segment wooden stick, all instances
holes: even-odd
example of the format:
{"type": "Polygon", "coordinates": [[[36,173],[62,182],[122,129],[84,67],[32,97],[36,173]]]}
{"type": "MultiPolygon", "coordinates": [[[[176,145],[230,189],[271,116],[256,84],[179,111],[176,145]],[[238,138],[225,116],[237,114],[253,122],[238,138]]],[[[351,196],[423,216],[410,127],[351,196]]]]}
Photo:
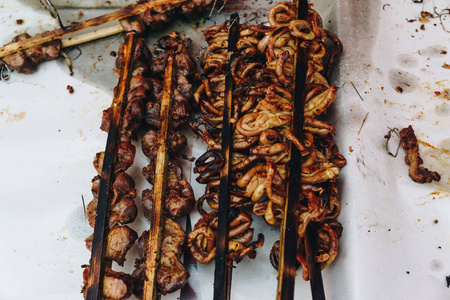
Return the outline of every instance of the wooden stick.
{"type": "Polygon", "coordinates": [[[224,165],[220,173],[219,199],[218,218],[218,226],[216,246],[215,271],[214,276],[214,300],[226,300],[230,299],[232,262],[228,260],[228,209],[230,197],[229,186],[230,161],[231,157],[232,133],[231,119],[233,110],[233,77],[231,71],[231,67],[237,56],[237,49],[236,44],[239,37],[239,15],[234,13],[231,17],[231,24],[229,28],[228,41],[228,57],[229,65],[225,80],[225,90],[223,116],[222,131],[222,154],[224,158],[224,165]]]}
{"type": "Polygon", "coordinates": [[[160,121],[160,128],[158,134],[158,139],[159,145],[157,155],[155,174],[155,179],[153,189],[153,209],[150,218],[151,225],[150,230],[146,262],[146,280],[144,286],[143,300],[154,300],[158,297],[156,277],[160,256],[160,249],[162,238],[162,229],[164,225],[164,214],[163,209],[166,186],[166,173],[168,162],[167,140],[168,136],[168,130],[170,126],[170,110],[173,86],[172,88],[174,61],[174,50],[170,50],[168,54],[168,58],[165,71],[163,93],[161,102],[160,121]]]}
{"type": "Polygon", "coordinates": [[[107,225],[110,194],[110,186],[113,178],[114,164],[117,157],[119,130],[122,126],[122,121],[127,101],[127,94],[131,77],[134,51],[137,35],[133,33],[128,33],[126,37],[124,52],[124,69],[120,77],[118,87],[118,91],[113,101],[113,116],[110,124],[105,152],[102,171],[98,198],[97,213],[95,221],[94,235],[93,240],[90,268],[87,287],[88,287],[87,296],[88,300],[102,299],[104,268],[105,264],[104,259],[108,229],[107,225]]]}
{"type": "Polygon", "coordinates": [[[155,8],[164,5],[172,5],[182,3],[189,0],[155,0],[150,2],[128,6],[121,10],[77,23],[73,23],[72,25],[52,31],[48,31],[25,40],[14,43],[8,44],[0,48],[0,58],[18,51],[22,50],[45,43],[49,41],[61,38],[64,36],[90,28],[98,26],[112,21],[126,18],[143,13],[148,9],[155,8]]]}
{"type": "MultiPolygon", "coordinates": [[[[282,222],[280,230],[280,247],[279,270],[277,296],[276,300],[292,300],[294,297],[294,291],[297,261],[296,258],[298,234],[296,228],[297,223],[296,214],[298,210],[299,195],[301,190],[301,154],[297,147],[291,144],[291,149],[289,169],[289,176],[286,201],[284,210],[285,216],[282,222]]],[[[291,129],[296,137],[301,141],[303,136],[304,110],[305,90],[305,86],[307,67],[307,58],[305,53],[300,46],[301,42],[297,41],[297,47],[295,65],[294,107],[291,129]]],[[[307,0],[295,0],[297,11],[297,19],[306,19],[308,8],[308,4],[307,0]]]]}
{"type": "Polygon", "coordinates": [[[77,36],[72,37],[65,39],[62,40],[62,48],[72,47],[73,46],[85,43],[113,35],[120,33],[124,31],[123,27],[119,24],[113,26],[101,29],[91,32],[77,36]]]}

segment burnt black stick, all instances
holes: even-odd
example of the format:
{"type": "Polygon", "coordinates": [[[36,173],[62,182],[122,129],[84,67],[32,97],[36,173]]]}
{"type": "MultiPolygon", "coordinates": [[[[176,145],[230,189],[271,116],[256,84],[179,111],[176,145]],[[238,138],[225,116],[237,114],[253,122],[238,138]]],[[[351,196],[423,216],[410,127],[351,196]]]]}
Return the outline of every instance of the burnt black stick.
{"type": "MultiPolygon", "coordinates": [[[[297,250],[298,234],[296,229],[298,204],[301,188],[301,153],[295,146],[291,146],[291,155],[289,164],[288,195],[285,206],[285,216],[281,225],[280,231],[280,248],[279,271],[277,295],[277,300],[290,300],[294,299],[294,291],[296,272],[297,259],[296,258],[297,250]]],[[[294,107],[292,123],[291,129],[300,142],[303,138],[305,90],[305,85],[307,69],[307,57],[305,52],[301,45],[301,41],[297,41],[297,46],[295,66],[294,107]]],[[[306,19],[308,10],[308,0],[294,0],[297,10],[297,19],[306,19]]]]}
{"type": "Polygon", "coordinates": [[[230,300],[231,278],[232,262],[227,260],[228,244],[228,208],[230,196],[229,187],[229,177],[232,139],[232,127],[231,123],[233,95],[232,96],[233,86],[233,78],[231,72],[231,67],[234,62],[237,55],[237,49],[236,44],[239,37],[239,18],[238,14],[233,14],[230,19],[230,23],[228,39],[228,70],[225,81],[225,90],[222,132],[222,152],[225,162],[220,174],[219,198],[218,219],[218,226],[216,246],[215,271],[214,276],[214,300],[230,300]]]}

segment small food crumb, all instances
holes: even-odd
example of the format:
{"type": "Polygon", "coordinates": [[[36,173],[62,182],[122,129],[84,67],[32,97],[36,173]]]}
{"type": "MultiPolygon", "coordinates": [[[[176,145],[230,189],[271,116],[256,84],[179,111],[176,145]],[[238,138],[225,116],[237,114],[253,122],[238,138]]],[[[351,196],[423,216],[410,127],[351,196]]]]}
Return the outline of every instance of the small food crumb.
{"type": "Polygon", "coordinates": [[[71,95],[72,94],[74,93],[74,90],[72,86],[68,85],[67,84],[67,89],[71,95]]]}
{"type": "Polygon", "coordinates": [[[20,25],[24,23],[24,20],[20,19],[17,19],[16,22],[19,26],[20,25]]]}
{"type": "Polygon", "coordinates": [[[399,86],[398,85],[395,89],[398,93],[402,93],[403,92],[403,88],[399,86]]]}
{"type": "Polygon", "coordinates": [[[425,25],[423,23],[420,27],[421,30],[425,30],[425,25]]]}
{"type": "Polygon", "coordinates": [[[444,63],[442,67],[445,69],[450,69],[450,65],[446,63],[444,63]]]}
{"type": "Polygon", "coordinates": [[[353,150],[352,146],[349,146],[349,151],[352,152],[353,152],[353,150]]]}
{"type": "Polygon", "coordinates": [[[408,271],[406,271],[406,274],[410,274],[410,272],[408,271]]]}
{"type": "Polygon", "coordinates": [[[425,11],[423,11],[422,10],[421,15],[422,18],[433,17],[433,14],[429,12],[425,11]]]}
{"type": "Polygon", "coordinates": [[[111,51],[110,54],[110,56],[114,57],[118,56],[117,55],[116,51],[111,51]]]}
{"type": "Polygon", "coordinates": [[[434,224],[437,224],[439,222],[436,218],[436,220],[434,220],[434,224]]]}
{"type": "Polygon", "coordinates": [[[441,49],[440,54],[444,55],[448,53],[447,52],[446,50],[442,50],[441,49]]]}

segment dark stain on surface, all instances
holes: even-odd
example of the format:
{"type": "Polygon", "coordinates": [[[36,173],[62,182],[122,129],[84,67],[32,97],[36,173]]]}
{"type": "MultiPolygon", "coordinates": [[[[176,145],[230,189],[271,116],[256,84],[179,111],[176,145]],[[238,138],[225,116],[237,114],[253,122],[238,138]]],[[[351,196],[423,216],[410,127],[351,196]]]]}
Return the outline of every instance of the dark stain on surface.
{"type": "Polygon", "coordinates": [[[410,93],[414,91],[418,86],[419,82],[419,79],[413,74],[403,70],[399,69],[391,69],[389,72],[389,80],[392,87],[394,89],[400,93],[410,93]]]}

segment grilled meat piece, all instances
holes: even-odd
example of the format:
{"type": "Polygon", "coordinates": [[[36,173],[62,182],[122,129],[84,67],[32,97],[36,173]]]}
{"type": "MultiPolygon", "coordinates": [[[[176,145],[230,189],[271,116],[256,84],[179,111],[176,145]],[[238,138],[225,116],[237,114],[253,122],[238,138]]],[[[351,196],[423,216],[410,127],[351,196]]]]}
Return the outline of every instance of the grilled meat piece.
{"type": "MultiPolygon", "coordinates": [[[[144,136],[142,140],[142,149],[145,155],[152,160],[156,160],[157,153],[159,145],[158,140],[158,132],[154,130],[149,130],[144,136]]],[[[173,130],[169,135],[168,138],[169,147],[168,151],[170,156],[174,157],[179,156],[181,150],[185,147],[187,143],[187,139],[184,135],[177,131],[173,130]]]]}
{"type": "MultiPolygon", "coordinates": [[[[161,257],[157,272],[157,282],[159,292],[164,295],[171,293],[183,287],[190,275],[189,273],[180,261],[184,243],[186,242],[186,234],[179,224],[167,218],[164,223],[163,234],[163,238],[161,248],[161,257]]],[[[145,279],[145,260],[149,236],[149,231],[144,231],[138,242],[140,249],[140,254],[143,259],[137,259],[136,269],[132,275],[134,279],[134,288],[133,293],[140,299],[142,299],[142,294],[143,282],[145,279]]]]}
{"type": "MultiPolygon", "coordinates": [[[[47,60],[51,60],[56,58],[60,56],[61,42],[60,38],[52,41],[36,46],[23,50],[17,52],[9,55],[1,59],[12,69],[20,73],[30,74],[34,73],[37,69],[38,64],[42,61],[47,60]]],[[[31,37],[28,33],[22,33],[13,38],[12,43],[27,39],[31,37]]]]}
{"type": "MultiPolygon", "coordinates": [[[[108,231],[107,244],[105,258],[108,259],[113,260],[121,266],[123,266],[125,259],[126,254],[133,245],[136,240],[137,240],[138,236],[136,232],[130,228],[126,226],[117,226],[108,231]]],[[[85,239],[87,249],[90,251],[92,250],[93,234],[85,239]]]]}
{"type": "MultiPolygon", "coordinates": [[[[121,272],[114,272],[110,267],[105,267],[105,272],[103,280],[103,294],[104,300],[126,300],[132,295],[133,279],[131,275],[121,272]]],[[[87,299],[87,292],[89,288],[88,283],[88,279],[90,267],[88,265],[83,272],[83,279],[84,285],[81,292],[84,294],[84,298],[87,299]]]]}
{"type": "MultiPolygon", "coordinates": [[[[123,172],[117,174],[112,186],[113,190],[113,197],[111,200],[110,215],[108,223],[110,228],[112,228],[118,223],[125,224],[133,222],[137,215],[137,207],[133,199],[136,197],[136,192],[134,180],[130,176],[123,172]]],[[[96,176],[92,181],[93,183],[91,188],[94,198],[88,205],[86,214],[90,225],[94,228],[98,201],[98,194],[100,186],[100,176],[96,176]]]]}

